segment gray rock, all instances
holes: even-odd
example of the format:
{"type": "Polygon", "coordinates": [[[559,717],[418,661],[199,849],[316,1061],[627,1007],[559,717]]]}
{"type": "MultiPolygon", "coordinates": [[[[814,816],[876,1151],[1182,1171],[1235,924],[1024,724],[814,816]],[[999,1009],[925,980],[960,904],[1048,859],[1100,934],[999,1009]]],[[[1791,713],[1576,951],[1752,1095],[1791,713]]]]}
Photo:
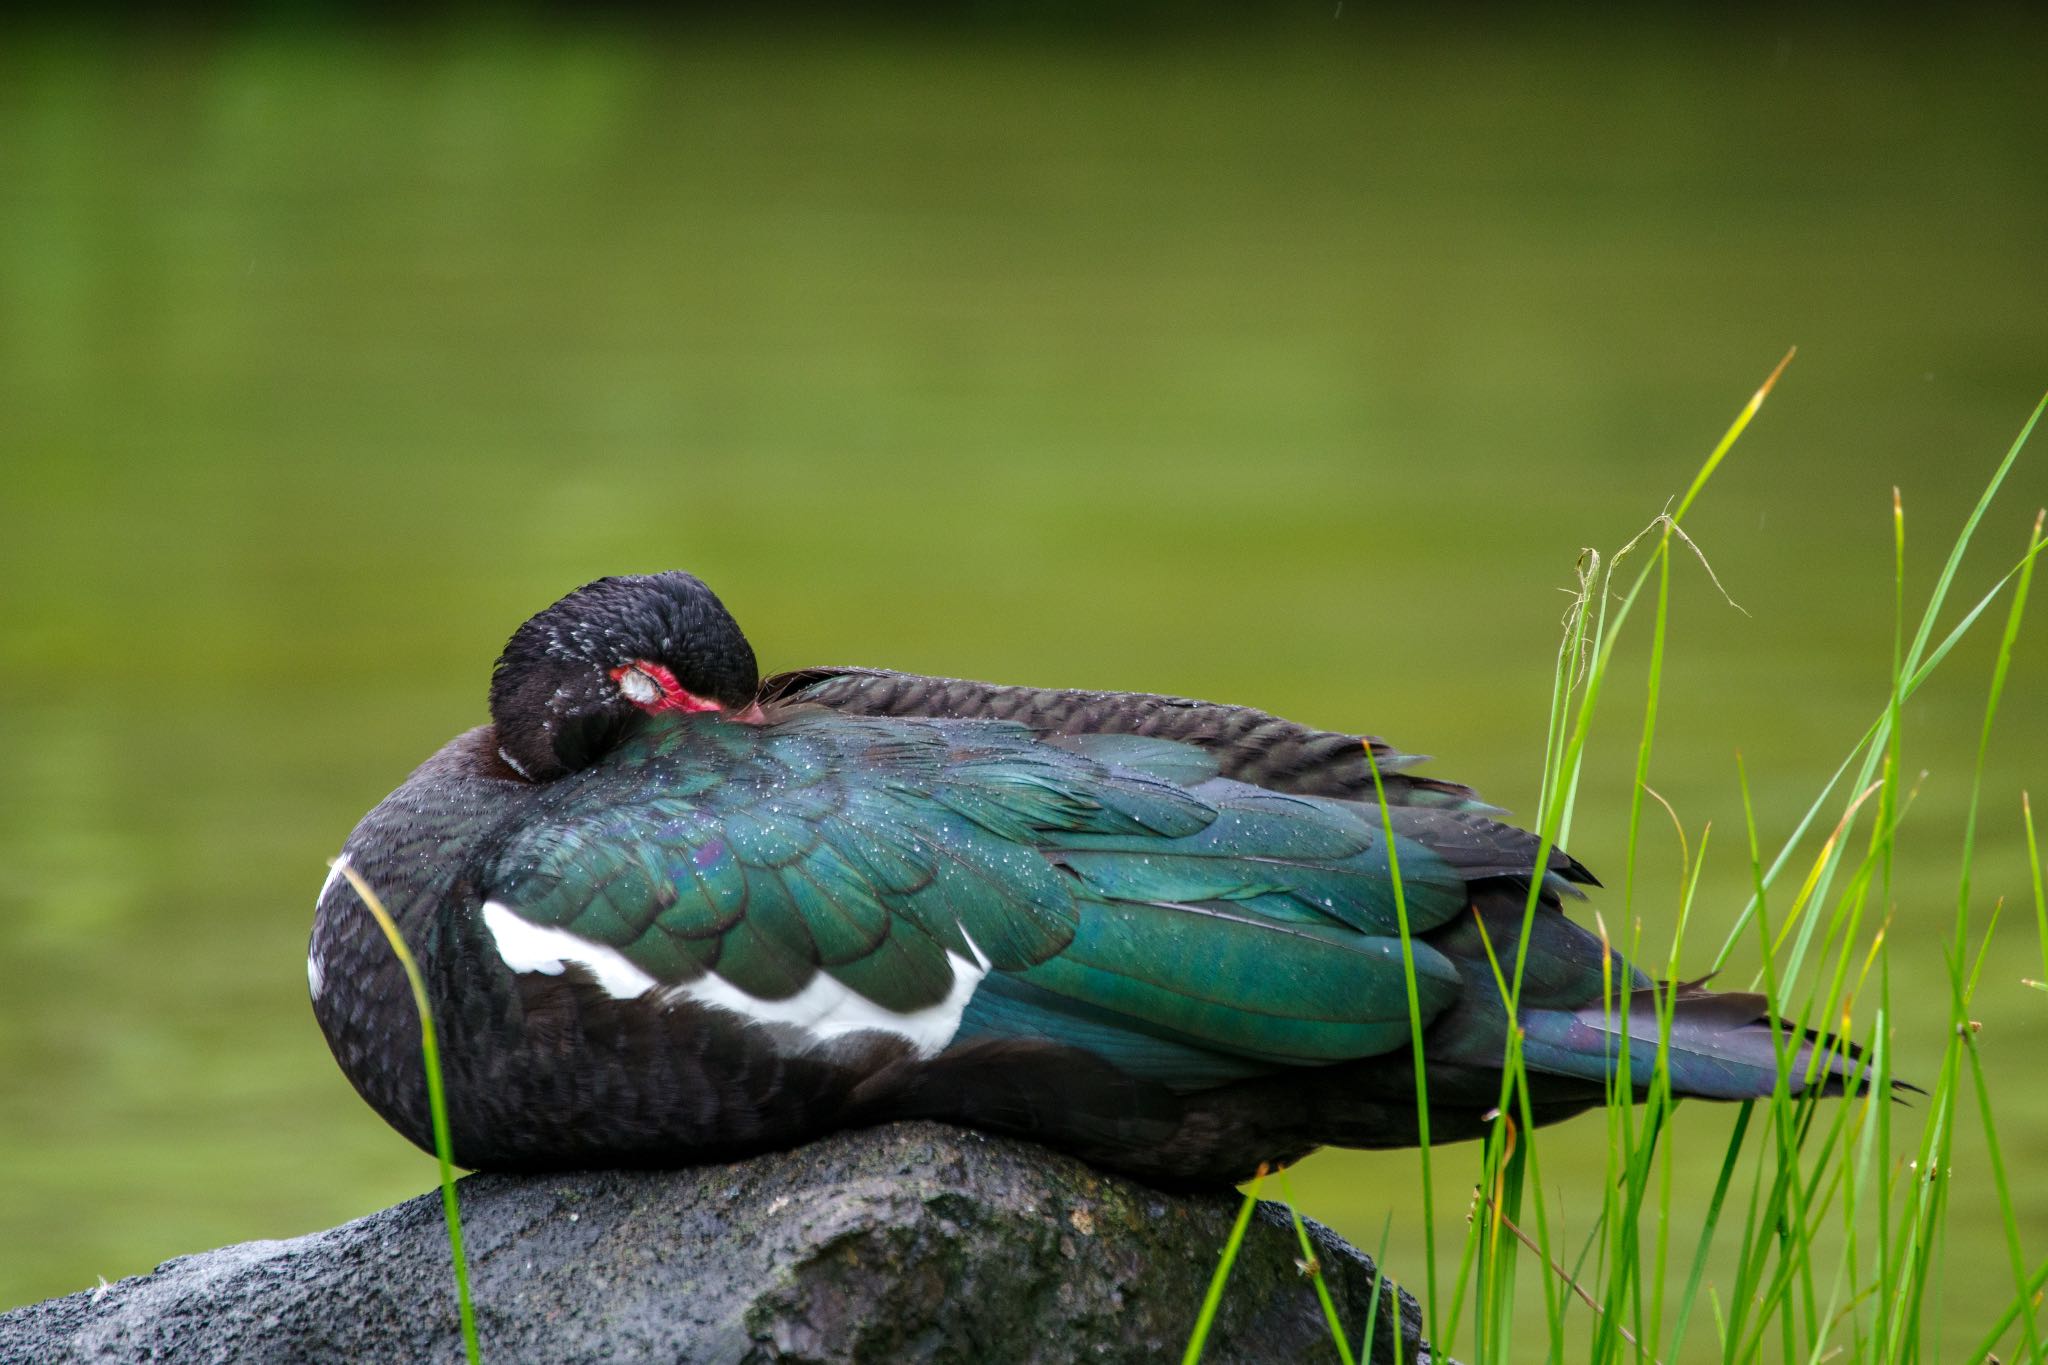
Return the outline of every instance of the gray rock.
{"type": "MultiPolygon", "coordinates": [[[[482,1344],[486,1361],[841,1362],[1144,1362],[1179,1360],[1240,1202],[1233,1195],[1170,1196],[1023,1143],[925,1123],[839,1136],[791,1153],[684,1171],[470,1176],[458,1185],[482,1344]]],[[[458,1362],[462,1352],[439,1194],[432,1193],[331,1230],[286,1241],[253,1242],[171,1260],[149,1275],[0,1314],[0,1362],[458,1362]]],[[[1285,1209],[1261,1206],[1232,1273],[1205,1357],[1213,1362],[1316,1362],[1338,1358],[1285,1209]]],[[[1316,1255],[1353,1343],[1362,1335],[1374,1272],[1370,1260],[1319,1225],[1308,1225],[1316,1255]]],[[[1384,1285],[1373,1361],[1394,1361],[1397,1324],[1413,1358],[1421,1327],[1416,1301],[1384,1285]]]]}

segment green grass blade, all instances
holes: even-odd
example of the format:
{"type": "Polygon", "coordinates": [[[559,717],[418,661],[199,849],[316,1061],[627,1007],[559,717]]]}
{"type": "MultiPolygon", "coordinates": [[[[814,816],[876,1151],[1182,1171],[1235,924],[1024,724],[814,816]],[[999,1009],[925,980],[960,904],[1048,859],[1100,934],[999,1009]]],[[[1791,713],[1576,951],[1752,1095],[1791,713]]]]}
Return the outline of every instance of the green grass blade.
{"type": "Polygon", "coordinates": [[[1967,518],[1943,567],[1930,601],[1930,609],[1924,616],[1908,654],[1909,663],[1917,663],[1931,632],[1939,604],[1943,601],[1974,533],[2043,414],[2048,408],[2048,395],[2044,395],[2014,440],[1967,518]]]}
{"type": "Polygon", "coordinates": [[[1339,1315],[1323,1274],[1320,1261],[1311,1243],[1284,1171],[1279,1174],[1282,1196],[1287,1205],[1302,1253],[1303,1261],[1314,1287],[1341,1361],[1343,1365],[1357,1365],[1342,1328],[1339,1315]]]}
{"type": "Polygon", "coordinates": [[[2029,796],[2022,791],[2022,814],[2037,924],[2037,936],[2043,959],[2043,976],[2042,980],[2026,983],[2048,992],[2048,894],[2044,894],[2043,870],[2029,796]]]}
{"type": "MultiPolygon", "coordinates": [[[[1384,1264],[1386,1251],[1391,1229],[1392,1213],[1389,1212],[1383,1225],[1382,1235],[1374,1259],[1375,1271],[1371,1287],[1368,1311],[1363,1335],[1357,1357],[1370,1361],[1373,1357],[1373,1347],[1381,1298],[1385,1291],[1384,1264]]],[[[1400,1354],[1400,1325],[1397,1319],[1394,1332],[1397,1359],[1400,1354]]]]}
{"type": "Polygon", "coordinates": [[[1250,1182],[1231,1232],[1220,1254],[1218,1264],[1207,1290],[1195,1326],[1182,1356],[1182,1365],[1195,1365],[1201,1358],[1230,1274],[1245,1237],[1258,1200],[1258,1192],[1266,1171],[1262,1167],[1258,1175],[1250,1182]]]}
{"type": "Polygon", "coordinates": [[[2020,1317],[2026,1349],[2025,1359],[2036,1361],[2048,1359],[2039,1336],[2032,1304],[2027,1300],[2028,1278],[2015,1208],[2006,1167],[1997,1137],[1989,1085],[1986,1080],[1977,1048],[1972,1044],[1967,1049],[1986,1147],[1998,1200],[2009,1260],[2017,1295],[2029,1308],[2020,1317]]]}
{"type": "Polygon", "coordinates": [[[1750,399],[1697,474],[1672,515],[1674,521],[1681,520],[1702,491],[1722,460],[1745,431],[1796,354],[1798,348],[1792,347],[1786,354],[1750,399]]]}
{"type": "Polygon", "coordinates": [[[468,1277],[452,1157],[452,1145],[432,1011],[422,975],[395,922],[373,890],[343,856],[332,864],[346,879],[373,916],[405,972],[420,1020],[424,1066],[436,1153],[438,1159],[443,1207],[457,1292],[459,1316],[466,1357],[471,1365],[478,1365],[481,1356],[468,1277]]]}
{"type": "Polygon", "coordinates": [[[1422,1016],[1415,967],[1414,943],[1409,921],[1398,852],[1382,777],[1370,741],[1362,745],[1373,781],[1386,846],[1398,927],[1408,1006],[1418,1124],[1419,1151],[1424,1217],[1426,1315],[1428,1319],[1428,1338],[1434,1350],[1448,1352],[1451,1346],[1441,1337],[1436,1305],[1436,1255],[1427,1066],[1424,1052],[1422,1016]]]}

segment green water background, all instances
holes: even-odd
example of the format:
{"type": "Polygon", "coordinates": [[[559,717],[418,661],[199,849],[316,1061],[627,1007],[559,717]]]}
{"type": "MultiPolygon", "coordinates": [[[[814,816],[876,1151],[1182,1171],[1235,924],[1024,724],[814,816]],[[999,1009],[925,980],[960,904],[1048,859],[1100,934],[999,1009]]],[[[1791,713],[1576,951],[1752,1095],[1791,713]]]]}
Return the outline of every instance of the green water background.
{"type": "MultiPolygon", "coordinates": [[[[1617,547],[1663,507],[1788,344],[1801,354],[1691,523],[1740,613],[1682,568],[1653,783],[1710,851],[1691,960],[1709,957],[1746,893],[1734,756],[1744,755],[1772,847],[1883,703],[1890,652],[1890,496],[1904,491],[1915,596],[2048,376],[2048,144],[2039,94],[2043,30],[2013,14],[1858,22],[1652,18],[1551,27],[1495,16],[1417,26],[1315,5],[1232,24],[1162,12],[1120,23],[831,26],[802,8],[751,27],[653,31],[632,20],[9,32],[0,56],[0,1306],[142,1271],[173,1253],[320,1228],[428,1188],[433,1167],[362,1107],[329,1060],[306,1006],[302,962],[314,891],[351,823],[448,735],[479,720],[488,662],[518,619],[592,575],[687,565],[721,589],[770,667],[845,661],[1018,681],[1182,691],[1385,734],[1526,816],[1533,807],[1557,625],[1580,546],[1617,547]]],[[[2048,790],[2048,629],[2030,622],[1989,762],[1974,911],[2013,897],[1977,1009],[2030,1258],[2048,1253],[2048,1031],[2017,816],[2020,789],[2048,790]]],[[[1900,1068],[1931,1075],[1939,1055],[1961,823],[1992,643],[1987,633],[1907,710],[1906,763],[1924,776],[1904,834],[1893,937],[1900,1068]]],[[[1416,1155],[1336,1153],[1294,1175],[1306,1210],[1371,1246],[1391,1213],[1390,1271],[1422,1286],[1416,1155]]],[[[1958,1350],[2012,1295],[1978,1144],[1962,1141],[1938,1339],[1958,1350]]],[[[1618,671],[1571,848],[1618,884],[1642,670],[1640,649],[1618,671]]],[[[1582,1237],[1598,1204],[1604,1130],[1597,1116],[1545,1135],[1547,1193],[1582,1237]]],[[[1963,582],[1979,589],[2016,556],[2048,487],[2048,450],[2036,450],[1990,519],[1963,582]]],[[[1696,1105],[1680,1113],[1674,1244],[1690,1245],[1729,1117],[1696,1105]]],[[[1598,898],[1611,926],[1638,917],[1660,957],[1675,908],[1676,838],[1652,819],[1635,906],[1598,898]]],[[[1440,1154],[1438,1232],[1461,1238],[1475,1149],[1440,1154]]]]}

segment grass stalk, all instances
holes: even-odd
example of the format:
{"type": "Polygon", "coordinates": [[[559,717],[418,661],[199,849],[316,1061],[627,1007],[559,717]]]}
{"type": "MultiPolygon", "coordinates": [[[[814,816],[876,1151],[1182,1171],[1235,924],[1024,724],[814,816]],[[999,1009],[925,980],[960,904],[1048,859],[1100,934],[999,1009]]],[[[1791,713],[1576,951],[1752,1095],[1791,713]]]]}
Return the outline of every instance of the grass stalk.
{"type": "MultiPolygon", "coordinates": [[[[1372,1357],[1378,1315],[1385,1288],[1384,1262],[1391,1229],[1392,1217],[1391,1211],[1387,1216],[1374,1260],[1375,1271],[1371,1287],[1368,1311],[1358,1357],[1369,1361],[1372,1357]]],[[[1397,1359],[1400,1352],[1400,1325],[1397,1314],[1394,1333],[1397,1359]]]]}
{"type": "Polygon", "coordinates": [[[1248,1186],[1230,1234],[1222,1250],[1182,1358],[1182,1365],[1196,1365],[1200,1360],[1237,1256],[1245,1239],[1258,1199],[1258,1191],[1267,1173],[1263,1164],[1248,1186]]]}
{"type": "Polygon", "coordinates": [[[1357,1365],[1342,1327],[1340,1318],[1323,1273],[1320,1260],[1312,1245],[1288,1180],[1283,1169],[1278,1175],[1281,1189],[1302,1253],[1302,1263],[1311,1280],[1340,1358],[1342,1365],[1357,1365]]]}
{"type": "Polygon", "coordinates": [[[421,972],[400,931],[378,896],[344,856],[332,864],[351,885],[379,926],[406,975],[419,1015],[424,1066],[445,1220],[457,1293],[460,1325],[467,1362],[479,1365],[481,1355],[469,1282],[452,1156],[452,1145],[433,1014],[421,972]]]}
{"type": "Polygon", "coordinates": [[[1441,1345],[1436,1305],[1437,1295],[1433,1189],[1427,1070],[1423,1039],[1423,1024],[1415,966],[1414,945],[1400,866],[1398,843],[1394,834],[1382,776],[1370,740],[1362,744],[1373,783],[1387,853],[1398,928],[1408,1007],[1418,1126],[1419,1157],[1424,1215],[1426,1317],[1428,1336],[1434,1350],[1449,1351],[1449,1345],[1441,1345]]]}

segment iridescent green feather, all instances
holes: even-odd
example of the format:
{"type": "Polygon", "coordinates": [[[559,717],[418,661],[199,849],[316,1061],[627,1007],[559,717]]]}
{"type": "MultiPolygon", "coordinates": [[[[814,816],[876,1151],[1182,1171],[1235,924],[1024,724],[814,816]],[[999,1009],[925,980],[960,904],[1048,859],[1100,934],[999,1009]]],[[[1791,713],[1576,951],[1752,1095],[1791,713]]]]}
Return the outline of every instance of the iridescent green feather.
{"type": "MultiPolygon", "coordinates": [[[[546,814],[502,854],[490,892],[526,918],[614,948],[657,981],[684,983],[707,969],[756,999],[787,999],[822,971],[874,1002],[902,1014],[941,1002],[956,981],[949,955],[992,971],[963,1025],[963,1036],[1022,1031],[1087,1047],[1165,1081],[1372,1055],[1405,1045],[1410,1027],[1385,844],[1375,811],[1341,800],[1281,796],[1216,777],[1209,758],[1175,743],[1131,736],[1052,747],[1013,724],[868,718],[824,714],[762,728],[691,716],[650,723],[595,767],[552,784],[546,814]]],[[[1445,921],[1467,903],[1462,863],[1494,856],[1484,832],[1459,827],[1453,861],[1408,836],[1399,838],[1410,915],[1418,933],[1445,921]]],[[[1456,973],[1436,952],[1417,945],[1423,1011],[1435,1014],[1456,994],[1456,973]]]]}

